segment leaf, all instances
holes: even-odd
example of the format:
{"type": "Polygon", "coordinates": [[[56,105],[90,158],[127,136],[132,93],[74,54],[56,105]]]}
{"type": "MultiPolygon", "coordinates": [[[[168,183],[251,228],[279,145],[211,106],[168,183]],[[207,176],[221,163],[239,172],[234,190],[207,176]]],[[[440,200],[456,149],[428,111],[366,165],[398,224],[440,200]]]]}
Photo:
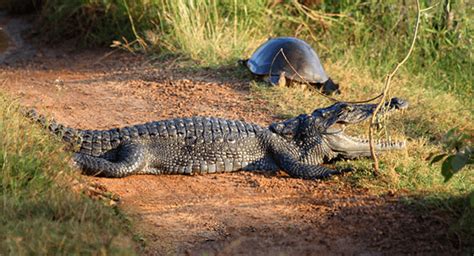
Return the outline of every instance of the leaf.
{"type": "Polygon", "coordinates": [[[455,128],[450,129],[448,132],[445,133],[444,137],[444,141],[446,142],[450,142],[452,140],[452,136],[453,136],[457,129],[455,128]]]}
{"type": "Polygon", "coordinates": [[[442,168],[441,173],[445,179],[444,182],[446,182],[450,180],[454,173],[452,172],[451,159],[454,158],[454,155],[451,155],[445,159],[442,164],[442,168]]]}
{"type": "Polygon", "coordinates": [[[444,145],[445,150],[450,151],[453,149],[455,149],[459,143],[459,142],[456,138],[458,135],[458,128],[452,128],[444,135],[445,147],[444,145]]]}
{"type": "Polygon", "coordinates": [[[431,163],[430,161],[430,165],[434,164],[434,163],[438,162],[444,158],[445,158],[447,154],[443,153],[444,154],[440,154],[432,158],[431,163]]]}
{"type": "Polygon", "coordinates": [[[456,132],[457,134],[458,129],[459,128],[455,127],[451,129],[445,134],[445,138],[447,139],[450,139],[456,132]]]}
{"type": "Polygon", "coordinates": [[[468,161],[468,159],[466,155],[461,153],[457,153],[454,157],[450,159],[451,168],[454,174],[455,173],[457,172],[465,166],[468,161]]]}
{"type": "Polygon", "coordinates": [[[466,156],[468,159],[467,164],[474,164],[474,147],[468,146],[463,152],[466,156]]]}
{"type": "Polygon", "coordinates": [[[465,142],[463,141],[468,141],[470,138],[471,137],[467,134],[463,133],[461,133],[457,139],[457,140],[461,141],[465,142]]]}

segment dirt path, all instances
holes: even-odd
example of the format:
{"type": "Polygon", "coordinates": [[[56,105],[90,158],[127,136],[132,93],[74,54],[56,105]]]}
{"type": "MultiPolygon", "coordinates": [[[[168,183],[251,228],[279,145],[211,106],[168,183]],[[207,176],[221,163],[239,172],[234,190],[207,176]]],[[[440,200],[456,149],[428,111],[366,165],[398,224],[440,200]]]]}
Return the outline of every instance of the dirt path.
{"type": "MultiPolygon", "coordinates": [[[[399,202],[398,195],[375,196],[364,190],[352,188],[337,179],[323,182],[292,179],[280,175],[270,176],[242,173],[196,176],[134,176],[120,179],[88,178],[90,182],[99,184],[120,197],[119,205],[133,221],[135,230],[145,241],[144,254],[154,255],[181,254],[200,255],[204,254],[233,255],[237,254],[264,255],[283,255],[362,254],[366,255],[393,254],[450,254],[458,252],[454,246],[446,237],[448,226],[438,217],[419,213],[399,202]]],[[[151,62],[143,57],[117,52],[109,55],[110,50],[72,50],[66,46],[53,49],[39,46],[28,54],[11,55],[0,65],[1,90],[18,99],[23,105],[33,107],[70,126],[86,129],[101,129],[181,116],[209,115],[250,121],[265,125],[275,120],[265,103],[251,96],[248,89],[248,81],[232,77],[226,69],[216,71],[202,70],[196,71],[181,69],[172,61],[151,62]]]]}

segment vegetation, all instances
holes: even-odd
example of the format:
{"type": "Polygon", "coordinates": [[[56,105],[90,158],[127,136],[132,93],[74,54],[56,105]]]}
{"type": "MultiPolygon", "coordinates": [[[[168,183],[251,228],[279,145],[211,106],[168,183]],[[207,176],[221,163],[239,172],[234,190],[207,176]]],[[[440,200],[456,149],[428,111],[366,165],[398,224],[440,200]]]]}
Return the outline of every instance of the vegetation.
{"type": "MultiPolygon", "coordinates": [[[[406,151],[400,152],[391,152],[380,155],[380,163],[381,171],[379,176],[375,177],[372,171],[372,163],[370,159],[351,160],[337,163],[338,168],[354,167],[357,171],[343,178],[343,181],[358,187],[368,188],[377,193],[385,193],[389,191],[397,191],[424,205],[423,209],[432,210],[433,207],[447,210],[457,221],[455,232],[460,232],[466,243],[474,244],[474,223],[470,220],[474,219],[474,205],[469,202],[474,192],[474,169],[472,165],[466,165],[465,169],[450,178],[449,182],[444,182],[444,177],[438,166],[429,164],[432,156],[443,150],[444,144],[442,139],[445,131],[454,125],[466,133],[472,132],[472,114],[468,108],[452,94],[441,93],[437,90],[420,87],[418,82],[421,77],[416,77],[411,81],[406,77],[392,81],[397,85],[392,88],[391,94],[408,99],[410,106],[407,112],[395,114],[385,121],[385,126],[376,133],[376,138],[406,138],[408,142],[406,151]],[[439,102],[450,102],[441,106],[439,102]]],[[[254,83],[252,89],[255,94],[266,99],[280,116],[285,117],[293,116],[303,112],[310,113],[314,108],[326,105],[331,103],[315,92],[309,91],[300,87],[292,88],[268,87],[264,84],[254,83]]],[[[346,89],[340,97],[346,100],[357,99],[366,99],[380,91],[383,84],[373,79],[368,71],[354,67],[349,69],[340,67],[341,63],[331,63],[326,67],[334,74],[341,77],[339,81],[344,85],[353,83],[352,87],[346,89]],[[357,84],[373,84],[374,88],[366,88],[357,84]]],[[[355,134],[368,134],[368,123],[349,128],[355,134]]]]}
{"type": "MultiPolygon", "coordinates": [[[[341,84],[344,92],[338,97],[344,100],[358,100],[370,98],[381,91],[383,78],[406,53],[413,33],[415,10],[413,1],[343,0],[305,1],[305,6],[296,1],[248,0],[175,0],[70,0],[44,0],[42,7],[38,9],[40,20],[38,31],[50,38],[80,38],[83,44],[104,44],[164,56],[170,55],[192,61],[198,66],[231,65],[241,58],[248,57],[255,48],[270,36],[296,36],[306,40],[316,48],[331,78],[341,84]]],[[[467,1],[441,1],[420,0],[423,10],[420,30],[414,52],[392,82],[391,94],[407,98],[411,105],[407,113],[391,117],[378,133],[379,137],[407,137],[409,141],[407,151],[384,154],[381,159],[382,175],[375,178],[372,174],[370,160],[360,160],[340,163],[341,167],[345,165],[355,166],[359,171],[345,177],[345,181],[357,186],[370,188],[381,193],[394,190],[426,199],[438,207],[449,209],[458,219],[456,230],[474,244],[473,209],[467,198],[474,189],[474,174],[472,166],[466,166],[464,170],[451,177],[447,184],[437,165],[430,165],[430,156],[443,150],[443,134],[453,127],[466,134],[473,133],[472,43],[474,31],[474,10],[467,1]]],[[[314,92],[298,88],[270,88],[263,84],[254,83],[251,92],[274,105],[276,114],[287,117],[330,103],[314,92]]],[[[24,158],[21,150],[10,149],[4,152],[20,152],[11,160],[48,169],[58,167],[42,165],[59,152],[41,154],[49,157],[44,160],[24,158]]],[[[22,172],[6,183],[20,184],[13,194],[19,193],[31,181],[42,182],[43,178],[32,178],[22,172]]],[[[367,127],[355,127],[358,132],[368,131],[367,127]]],[[[26,168],[37,175],[39,168],[26,168]]],[[[13,205],[21,199],[13,199],[9,204],[13,205]]],[[[60,203],[53,200],[45,200],[51,204],[60,203]]],[[[26,201],[33,200],[28,196],[22,196],[26,201]]],[[[19,132],[14,129],[7,132],[19,132]]]]}
{"type": "Polygon", "coordinates": [[[38,127],[32,127],[30,122],[20,115],[15,104],[0,95],[0,237],[0,254],[20,255],[55,254],[67,255],[76,254],[133,254],[133,244],[128,234],[125,221],[114,208],[106,206],[99,201],[95,201],[80,193],[71,193],[71,184],[78,184],[77,175],[73,174],[66,160],[70,157],[62,150],[58,143],[50,140],[48,135],[38,127]]]}
{"type": "MultiPolygon", "coordinates": [[[[312,4],[302,5],[296,1],[250,0],[175,0],[143,0],[139,1],[123,0],[75,0],[71,1],[45,0],[41,13],[41,33],[63,41],[65,36],[79,38],[85,43],[108,44],[115,40],[128,49],[139,49],[161,54],[172,54],[191,59],[202,66],[234,63],[237,59],[247,56],[262,42],[270,36],[290,35],[302,38],[313,44],[325,61],[342,61],[346,67],[363,67],[375,77],[382,78],[405,53],[413,31],[414,5],[412,1],[381,1],[374,0],[352,1],[303,1],[312,4]]],[[[457,93],[462,99],[465,94],[472,95],[473,89],[469,72],[473,58],[470,52],[474,27],[473,10],[466,1],[441,0],[437,2],[421,0],[423,11],[421,29],[413,56],[405,66],[404,73],[411,76],[423,76],[420,86],[434,88],[457,93]]]]}
{"type": "Polygon", "coordinates": [[[449,181],[453,176],[455,174],[468,165],[474,164],[474,148],[472,144],[474,139],[474,137],[472,134],[460,133],[455,127],[447,132],[444,138],[445,145],[442,153],[433,157],[431,164],[438,162],[443,160],[442,167],[442,174],[445,178],[445,182],[449,181]]]}

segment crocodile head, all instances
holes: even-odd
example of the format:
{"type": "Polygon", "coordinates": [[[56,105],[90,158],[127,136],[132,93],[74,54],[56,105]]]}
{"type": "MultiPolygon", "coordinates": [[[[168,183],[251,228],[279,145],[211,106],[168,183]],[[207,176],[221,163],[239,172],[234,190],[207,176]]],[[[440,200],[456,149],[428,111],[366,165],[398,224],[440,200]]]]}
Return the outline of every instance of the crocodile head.
{"type": "MultiPolygon", "coordinates": [[[[376,104],[359,104],[337,103],[327,108],[318,109],[313,112],[311,116],[317,120],[319,120],[316,125],[319,129],[322,135],[323,140],[332,151],[343,157],[351,158],[370,155],[370,148],[368,139],[363,139],[359,137],[352,137],[344,132],[347,125],[356,124],[370,119],[376,107],[376,104]]],[[[383,106],[382,110],[377,113],[377,115],[383,115],[398,110],[402,110],[408,108],[408,102],[397,98],[393,98],[383,106]]],[[[382,140],[375,142],[374,146],[377,151],[400,149],[405,147],[405,141],[389,141],[382,140]]]]}
{"type": "MultiPolygon", "coordinates": [[[[303,150],[302,158],[310,158],[315,157],[315,154],[323,155],[327,158],[332,158],[338,156],[345,158],[352,158],[364,156],[370,156],[370,148],[368,139],[351,136],[345,133],[345,128],[349,125],[357,124],[370,119],[376,107],[376,104],[354,104],[339,102],[328,107],[316,109],[311,115],[304,114],[297,117],[273,124],[269,127],[272,131],[295,143],[299,148],[303,150]]],[[[408,108],[408,102],[398,98],[393,98],[386,103],[378,113],[378,116],[399,110],[408,108]]],[[[376,141],[374,145],[377,152],[378,151],[401,149],[405,147],[405,141],[383,141],[376,141]]]]}

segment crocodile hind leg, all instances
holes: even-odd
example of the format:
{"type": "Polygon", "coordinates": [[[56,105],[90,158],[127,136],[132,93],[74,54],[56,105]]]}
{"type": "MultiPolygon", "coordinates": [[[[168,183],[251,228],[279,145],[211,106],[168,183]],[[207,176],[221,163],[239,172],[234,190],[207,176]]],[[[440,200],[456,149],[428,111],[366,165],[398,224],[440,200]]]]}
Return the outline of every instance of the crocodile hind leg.
{"type": "Polygon", "coordinates": [[[328,178],[333,175],[341,174],[344,171],[330,169],[321,165],[310,165],[302,163],[295,161],[283,161],[281,165],[285,172],[287,172],[291,177],[305,179],[321,179],[328,178]]]}
{"type": "Polygon", "coordinates": [[[85,175],[112,177],[123,177],[135,173],[141,172],[146,166],[146,160],[145,151],[141,145],[130,143],[124,143],[116,149],[114,157],[107,156],[105,157],[98,157],[76,152],[73,159],[75,163],[82,171],[85,175]]]}

